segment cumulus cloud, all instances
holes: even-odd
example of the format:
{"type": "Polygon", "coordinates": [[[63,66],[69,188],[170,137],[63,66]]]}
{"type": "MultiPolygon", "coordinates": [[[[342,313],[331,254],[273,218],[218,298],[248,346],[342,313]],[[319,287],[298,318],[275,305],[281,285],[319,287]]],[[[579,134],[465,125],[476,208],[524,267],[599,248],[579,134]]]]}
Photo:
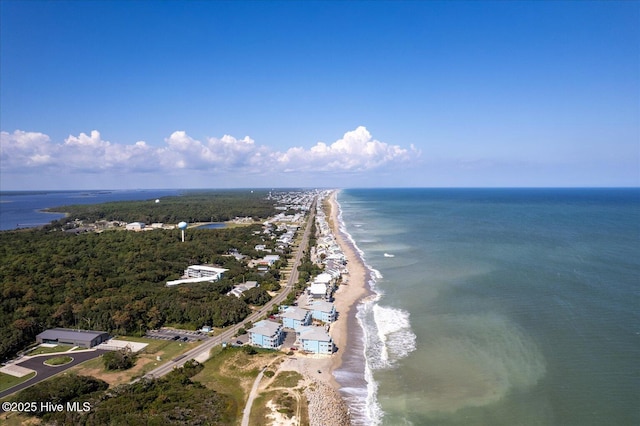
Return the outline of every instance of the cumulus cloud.
{"type": "Polygon", "coordinates": [[[340,139],[329,145],[319,142],[308,150],[298,147],[291,148],[283,153],[276,154],[277,160],[287,171],[301,171],[305,170],[354,172],[372,170],[387,165],[405,163],[420,155],[413,145],[408,150],[397,145],[391,145],[374,139],[365,127],[361,126],[348,132],[340,139]]]}
{"type": "Polygon", "coordinates": [[[42,133],[17,130],[10,134],[4,131],[0,133],[0,164],[3,168],[8,167],[29,167],[40,166],[49,163],[52,159],[52,153],[55,147],[51,142],[49,136],[42,133]]]}
{"type": "Polygon", "coordinates": [[[174,131],[160,148],[142,140],[129,145],[114,143],[103,139],[99,131],[93,130],[89,134],[81,133],[77,136],[71,135],[61,143],[53,143],[47,134],[17,130],[13,133],[1,132],[0,156],[2,160],[1,167],[4,171],[35,168],[61,168],[67,171],[102,172],[123,170],[137,172],[188,170],[218,172],[233,171],[246,173],[293,172],[360,172],[401,165],[412,161],[421,154],[412,146],[405,148],[376,140],[365,127],[359,127],[352,131],[346,132],[342,138],[330,144],[318,142],[310,148],[293,147],[281,152],[256,144],[254,140],[247,136],[241,139],[228,135],[218,138],[212,137],[201,141],[190,136],[184,131],[174,131]]]}

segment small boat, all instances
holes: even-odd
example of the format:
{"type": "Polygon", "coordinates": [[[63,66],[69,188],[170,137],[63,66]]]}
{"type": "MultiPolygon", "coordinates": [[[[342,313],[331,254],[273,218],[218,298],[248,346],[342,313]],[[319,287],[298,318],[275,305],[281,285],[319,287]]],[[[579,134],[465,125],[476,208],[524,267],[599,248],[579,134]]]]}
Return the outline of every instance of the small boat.
{"type": "Polygon", "coordinates": [[[392,258],[396,256],[393,254],[388,253],[384,253],[384,257],[392,258]]]}

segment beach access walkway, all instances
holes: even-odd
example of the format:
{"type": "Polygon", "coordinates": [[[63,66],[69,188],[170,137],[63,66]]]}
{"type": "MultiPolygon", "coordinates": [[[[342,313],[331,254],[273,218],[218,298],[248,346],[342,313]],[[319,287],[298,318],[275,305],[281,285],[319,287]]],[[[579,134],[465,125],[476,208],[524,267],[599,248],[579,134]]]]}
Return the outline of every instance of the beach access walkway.
{"type": "Polygon", "coordinates": [[[255,380],[249,395],[247,402],[243,411],[243,415],[242,419],[241,426],[249,426],[249,423],[251,408],[254,400],[257,395],[258,387],[266,369],[265,366],[259,373],[255,380]]]}

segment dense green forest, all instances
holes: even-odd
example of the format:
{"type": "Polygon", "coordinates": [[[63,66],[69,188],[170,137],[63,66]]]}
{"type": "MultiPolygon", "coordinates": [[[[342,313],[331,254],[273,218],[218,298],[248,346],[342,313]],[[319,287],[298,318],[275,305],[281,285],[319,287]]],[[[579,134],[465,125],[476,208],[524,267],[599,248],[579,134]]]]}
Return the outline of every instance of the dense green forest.
{"type": "Polygon", "coordinates": [[[39,332],[52,327],[79,327],[123,334],[140,334],[147,330],[170,324],[194,329],[205,324],[221,327],[242,321],[251,312],[248,303],[260,304],[269,299],[263,291],[250,292],[246,301],[226,294],[234,284],[254,279],[266,288],[278,288],[278,276],[275,270],[262,276],[255,273],[227,252],[234,249],[255,259],[264,255],[253,250],[256,244],[272,244],[270,240],[265,241],[259,224],[211,230],[188,230],[185,243],[180,242],[179,231],[160,229],[146,232],[108,231],[97,233],[72,234],[44,229],[0,232],[0,360],[7,359],[33,342],[39,332]],[[182,285],[169,288],[165,286],[165,281],[179,278],[188,264],[218,264],[228,270],[219,282],[182,285]]]}
{"type": "Polygon", "coordinates": [[[93,222],[101,220],[113,220],[129,222],[158,223],[177,223],[181,221],[192,222],[221,222],[230,220],[236,217],[252,217],[256,219],[263,219],[274,215],[276,211],[273,200],[267,200],[265,191],[217,191],[189,192],[179,196],[162,197],[157,204],[155,200],[113,202],[89,205],[74,205],[58,207],[47,211],[68,213],[68,217],[54,223],[54,227],[75,219],[93,222]]]}

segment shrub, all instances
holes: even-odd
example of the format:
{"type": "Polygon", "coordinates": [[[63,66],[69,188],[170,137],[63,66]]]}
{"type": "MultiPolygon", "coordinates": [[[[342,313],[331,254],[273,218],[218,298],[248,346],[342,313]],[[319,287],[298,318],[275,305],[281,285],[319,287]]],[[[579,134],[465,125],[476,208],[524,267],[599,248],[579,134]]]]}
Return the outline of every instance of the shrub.
{"type": "Polygon", "coordinates": [[[126,347],[116,351],[111,351],[103,355],[103,359],[104,365],[107,370],[125,370],[130,368],[134,366],[137,359],[137,355],[131,351],[130,347],[126,347]]]}

